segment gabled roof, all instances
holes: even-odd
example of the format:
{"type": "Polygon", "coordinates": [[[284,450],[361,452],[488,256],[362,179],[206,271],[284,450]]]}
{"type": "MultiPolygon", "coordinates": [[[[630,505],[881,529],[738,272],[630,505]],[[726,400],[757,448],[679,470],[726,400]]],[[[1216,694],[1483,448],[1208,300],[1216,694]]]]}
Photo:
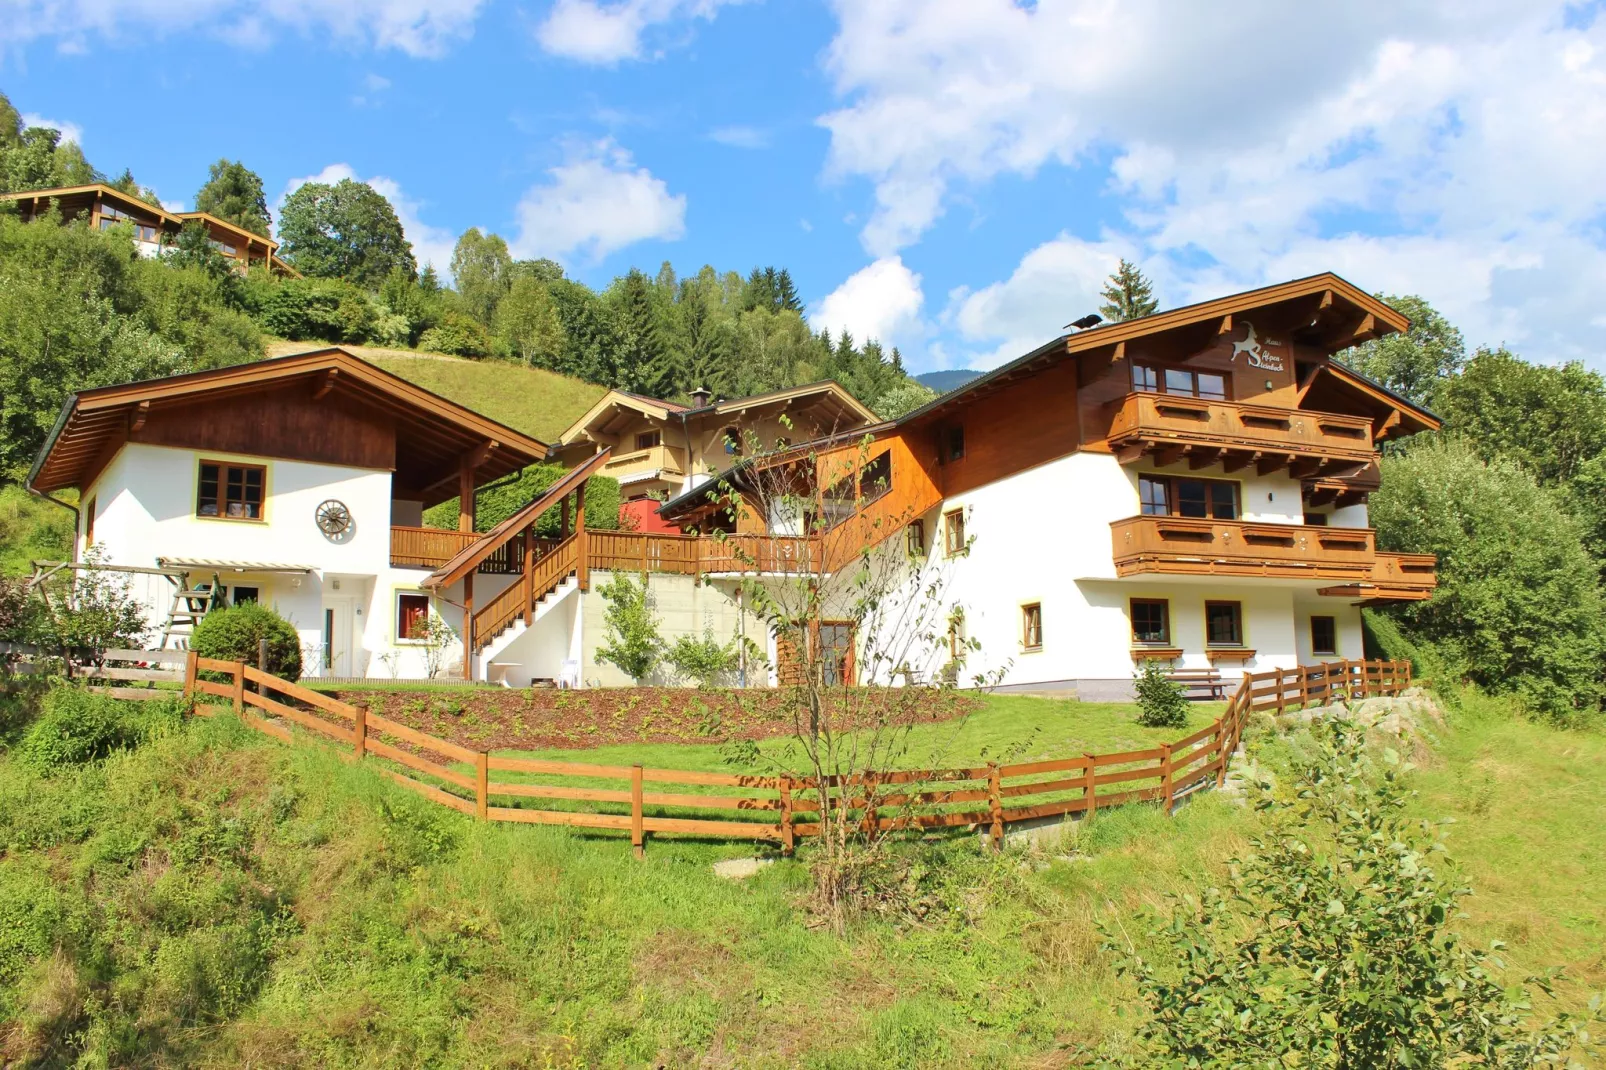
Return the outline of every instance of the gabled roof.
{"type": "Polygon", "coordinates": [[[81,391],[69,397],[35,461],[27,485],[44,492],[77,485],[136,431],[151,410],[210,402],[303,382],[314,399],[332,394],[387,416],[396,426],[396,469],[424,477],[428,488],[453,480],[447,497],[456,492],[455,479],[461,457],[474,451],[487,454],[477,467],[479,481],[499,478],[548,456],[546,444],[389,373],[335,346],[221,369],[81,391]]]}
{"type": "Polygon", "coordinates": [[[606,413],[615,408],[630,409],[652,419],[667,421],[670,415],[682,416],[688,420],[710,415],[719,416],[735,414],[750,409],[810,399],[824,403],[833,403],[865,422],[874,422],[879,418],[867,407],[835,381],[821,381],[805,385],[734,399],[724,400],[700,407],[691,407],[615,389],[610,390],[559,437],[559,442],[566,444],[576,441],[606,413]]]}
{"type": "MultiPolygon", "coordinates": [[[[1312,340],[1333,352],[1359,342],[1410,328],[1409,318],[1333,272],[1324,273],[1252,290],[1131,320],[1111,323],[1063,336],[970,381],[899,419],[900,426],[939,411],[948,410],[1065,358],[1165,332],[1195,329],[1237,314],[1270,306],[1297,303],[1325,326],[1312,340]]],[[[1375,385],[1397,405],[1421,412],[1413,403],[1375,385]]]]}

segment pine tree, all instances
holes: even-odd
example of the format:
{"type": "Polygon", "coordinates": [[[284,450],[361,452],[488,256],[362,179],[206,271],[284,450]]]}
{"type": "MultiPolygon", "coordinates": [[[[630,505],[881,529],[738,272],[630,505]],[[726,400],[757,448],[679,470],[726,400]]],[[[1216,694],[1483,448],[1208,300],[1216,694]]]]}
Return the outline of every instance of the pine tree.
{"type": "Polygon", "coordinates": [[[1152,284],[1135,265],[1122,258],[1116,272],[1110,275],[1101,294],[1105,302],[1098,310],[1107,321],[1122,322],[1152,315],[1157,309],[1158,303],[1153,294],[1152,284]]]}
{"type": "Polygon", "coordinates": [[[632,269],[621,282],[618,293],[619,343],[614,353],[614,372],[612,386],[657,397],[674,392],[681,379],[678,356],[665,342],[652,292],[653,282],[639,269],[632,269]]]}
{"type": "Polygon", "coordinates": [[[902,377],[907,374],[905,370],[902,358],[898,347],[894,346],[892,353],[891,364],[892,370],[902,377]]]}
{"type": "Polygon", "coordinates": [[[781,310],[796,312],[800,315],[804,314],[805,308],[798,295],[788,270],[783,268],[778,274],[776,282],[776,292],[779,304],[781,310]]]}

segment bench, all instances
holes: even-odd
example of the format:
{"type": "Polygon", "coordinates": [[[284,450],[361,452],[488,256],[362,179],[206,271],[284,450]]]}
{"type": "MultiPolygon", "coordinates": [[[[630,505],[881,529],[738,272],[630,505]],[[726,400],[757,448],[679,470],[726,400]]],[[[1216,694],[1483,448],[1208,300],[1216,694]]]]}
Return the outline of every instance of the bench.
{"type": "Polygon", "coordinates": [[[1201,697],[1221,700],[1225,700],[1225,686],[1220,672],[1214,669],[1184,669],[1167,672],[1166,678],[1183,689],[1189,698],[1201,697]],[[1196,691],[1204,691],[1202,696],[1192,694],[1196,691]]]}

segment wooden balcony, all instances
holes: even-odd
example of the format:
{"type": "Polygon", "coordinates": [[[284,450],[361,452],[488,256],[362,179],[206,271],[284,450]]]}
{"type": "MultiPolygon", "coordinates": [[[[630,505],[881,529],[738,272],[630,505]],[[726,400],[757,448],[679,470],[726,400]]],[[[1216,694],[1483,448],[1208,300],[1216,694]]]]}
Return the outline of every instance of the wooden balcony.
{"type": "Polygon", "coordinates": [[[1327,596],[1356,598],[1369,602],[1416,601],[1430,598],[1436,587],[1436,560],[1433,554],[1378,553],[1370,576],[1365,581],[1320,589],[1319,593],[1327,596]]]}
{"type": "Polygon", "coordinates": [[[391,531],[391,548],[390,555],[392,567],[434,569],[450,560],[461,550],[481,537],[480,533],[465,533],[447,529],[392,526],[391,531]]]}
{"type": "Polygon", "coordinates": [[[1123,465],[1151,455],[1161,467],[1186,459],[1194,470],[1220,462],[1229,472],[1255,465],[1262,476],[1287,466],[1301,479],[1328,471],[1367,464],[1375,459],[1370,421],[1362,417],[1258,406],[1159,393],[1133,393],[1114,403],[1107,441],[1123,465]]]}
{"type": "Polygon", "coordinates": [[[667,477],[678,482],[687,474],[688,467],[684,450],[661,444],[650,448],[614,455],[603,467],[601,474],[616,479],[653,474],[667,477]]]}
{"type": "Polygon", "coordinates": [[[1140,515],[1111,524],[1116,572],[1121,577],[1145,574],[1274,577],[1284,579],[1340,580],[1358,583],[1370,580],[1378,563],[1373,529],[1346,528],[1140,515]]]}

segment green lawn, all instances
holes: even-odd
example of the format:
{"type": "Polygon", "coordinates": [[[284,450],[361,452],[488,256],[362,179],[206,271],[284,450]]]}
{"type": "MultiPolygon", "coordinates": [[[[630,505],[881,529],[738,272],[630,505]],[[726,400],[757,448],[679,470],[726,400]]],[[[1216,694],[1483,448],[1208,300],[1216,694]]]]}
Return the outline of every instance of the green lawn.
{"type": "MultiPolygon", "coordinates": [[[[1119,1050],[1133,1027],[1136,995],[1099,946],[1107,939],[1141,939],[1140,910],[1215,878],[1258,827],[1258,815],[1213,792],[1195,797],[1171,819],[1142,805],[1104,812],[1069,844],[1039,856],[991,854],[969,837],[913,846],[899,893],[839,935],[809,912],[807,852],[738,883],[715,878],[710,862],[752,852],[752,845],[657,838],[640,862],[620,835],[475,822],[411,795],[320,745],[280,746],[222,715],[93,766],[40,777],[0,751],[0,1024],[0,1063],[55,1048],[52,1063],[281,1066],[312,1065],[923,1067],[1075,1065],[1083,1045],[1119,1050]]],[[[1513,937],[1514,981],[1528,968],[1568,962],[1593,984],[1601,972],[1603,816],[1597,785],[1606,739],[1518,723],[1470,719],[1447,731],[1417,777],[1423,813],[1456,815],[1449,845],[1476,889],[1468,932],[1513,937]]],[[[1027,737],[1031,755],[1149,741],[1126,709],[998,697],[959,731],[949,753],[974,761],[1027,737]]],[[[621,748],[584,757],[719,767],[708,748],[621,748]]]]}
{"type": "MultiPolygon", "coordinates": [[[[547,371],[499,360],[473,360],[401,350],[359,346],[342,346],[359,357],[412,382],[526,434],[551,443],[605,393],[604,387],[547,371]]],[[[270,357],[316,348],[314,343],[274,342],[268,347],[270,357]]]]}

